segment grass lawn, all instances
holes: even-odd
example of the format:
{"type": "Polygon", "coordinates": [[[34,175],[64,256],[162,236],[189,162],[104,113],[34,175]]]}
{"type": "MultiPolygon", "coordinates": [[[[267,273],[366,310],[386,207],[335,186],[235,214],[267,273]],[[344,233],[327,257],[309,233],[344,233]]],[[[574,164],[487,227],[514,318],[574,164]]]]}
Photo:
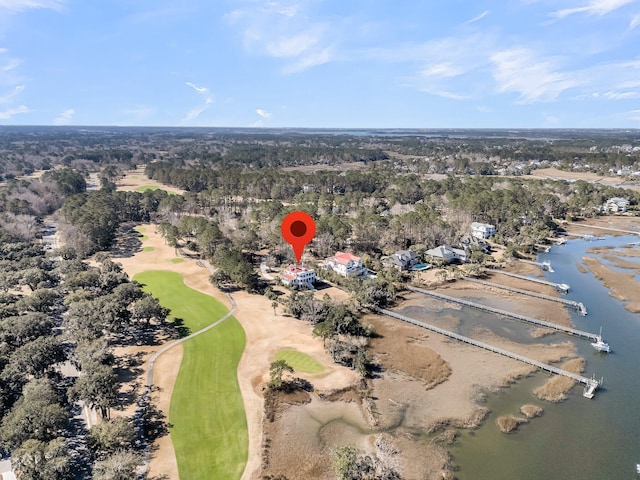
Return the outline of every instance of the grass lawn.
{"type": "Polygon", "coordinates": [[[317,374],[322,372],[325,368],[316,359],[296,349],[283,349],[277,352],[276,357],[277,360],[284,360],[296,371],[313,374],[317,374]]]}
{"type": "MultiPolygon", "coordinates": [[[[171,429],[171,437],[176,454],[180,478],[184,480],[231,480],[240,479],[247,461],[248,449],[248,438],[246,418],[242,399],[237,379],[237,367],[245,345],[245,332],[235,318],[230,318],[219,326],[199,336],[184,343],[184,354],[170,403],[169,422],[174,425],[171,429]]],[[[135,280],[143,284],[145,290],[157,297],[162,305],[170,309],[172,317],[182,319],[191,332],[195,332],[223,316],[227,311],[225,306],[211,297],[186,287],[180,274],[166,271],[147,271],[134,276],[135,280]]]]}
{"type": "Polygon", "coordinates": [[[143,247],[142,251],[143,250],[145,252],[151,252],[155,250],[155,248],[150,246],[146,247],[143,247]]]}
{"type": "Polygon", "coordinates": [[[184,258],[173,258],[172,260],[171,258],[171,263],[177,264],[179,263],[183,263],[185,261],[184,258]]]}
{"type": "Polygon", "coordinates": [[[144,241],[149,239],[148,235],[144,235],[145,231],[146,231],[146,227],[135,227],[134,230],[142,235],[137,238],[141,241],[144,241]]]}

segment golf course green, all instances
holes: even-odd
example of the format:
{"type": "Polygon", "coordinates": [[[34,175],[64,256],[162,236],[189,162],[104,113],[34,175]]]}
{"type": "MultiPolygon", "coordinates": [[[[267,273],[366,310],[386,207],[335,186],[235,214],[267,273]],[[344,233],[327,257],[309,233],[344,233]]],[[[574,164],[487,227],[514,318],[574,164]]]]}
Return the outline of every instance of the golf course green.
{"type": "MultiPolygon", "coordinates": [[[[237,369],[245,344],[245,333],[236,319],[231,317],[218,326],[183,343],[184,354],[171,399],[169,417],[171,437],[174,446],[180,478],[184,480],[233,480],[241,478],[248,457],[248,432],[243,402],[237,379],[237,369]]],[[[144,290],[156,296],[162,305],[171,310],[171,317],[181,319],[191,334],[216,321],[227,313],[227,308],[212,297],[187,287],[181,274],[167,271],[147,271],[134,276],[134,280],[144,285],[144,290]]]]}
{"type": "Polygon", "coordinates": [[[313,374],[317,374],[322,372],[325,368],[316,359],[298,350],[290,348],[280,350],[276,354],[276,360],[285,360],[287,364],[291,366],[295,371],[313,374]]]}

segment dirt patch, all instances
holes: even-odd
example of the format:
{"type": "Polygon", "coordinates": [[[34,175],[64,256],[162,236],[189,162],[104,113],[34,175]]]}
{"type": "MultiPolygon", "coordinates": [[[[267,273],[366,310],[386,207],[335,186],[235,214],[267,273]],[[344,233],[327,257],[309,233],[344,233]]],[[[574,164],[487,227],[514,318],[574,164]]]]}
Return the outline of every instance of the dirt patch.
{"type": "Polygon", "coordinates": [[[589,269],[609,290],[610,295],[619,300],[627,302],[624,307],[631,312],[636,313],[640,312],[640,283],[637,282],[633,273],[617,272],[602,264],[602,262],[596,258],[584,256],[582,261],[589,269]]]}
{"type": "MultiPolygon", "coordinates": [[[[566,400],[569,391],[575,386],[577,382],[571,378],[559,375],[555,375],[543,385],[534,390],[534,394],[540,399],[556,403],[566,400]]],[[[582,373],[584,370],[585,360],[582,358],[575,358],[564,363],[561,368],[570,372],[578,374],[582,373]]]]}

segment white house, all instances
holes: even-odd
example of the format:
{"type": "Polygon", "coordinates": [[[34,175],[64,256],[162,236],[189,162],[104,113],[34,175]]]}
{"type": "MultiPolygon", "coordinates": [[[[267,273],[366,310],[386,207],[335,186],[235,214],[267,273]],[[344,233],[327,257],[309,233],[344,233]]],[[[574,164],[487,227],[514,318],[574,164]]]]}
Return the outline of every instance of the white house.
{"type": "Polygon", "coordinates": [[[619,197],[613,197],[607,201],[606,206],[606,210],[615,213],[622,213],[626,212],[629,203],[626,199],[619,197]]]}
{"type": "Polygon", "coordinates": [[[442,245],[435,248],[426,251],[425,255],[430,257],[434,259],[441,259],[446,263],[450,263],[454,261],[458,260],[464,263],[468,261],[468,256],[464,249],[459,249],[444,245],[442,245]]]}
{"type": "Polygon", "coordinates": [[[481,239],[485,239],[495,235],[496,233],[496,229],[495,225],[481,223],[477,222],[473,222],[471,225],[472,235],[477,238],[481,239]]]}
{"type": "Polygon", "coordinates": [[[0,461],[0,479],[5,480],[16,480],[16,477],[11,465],[11,459],[7,459],[0,461]]]}
{"type": "Polygon", "coordinates": [[[304,267],[291,264],[280,274],[280,280],[285,285],[289,285],[295,287],[299,287],[312,288],[316,278],[315,270],[304,267]]]}
{"type": "Polygon", "coordinates": [[[324,263],[325,267],[331,269],[335,272],[343,276],[356,276],[362,274],[364,270],[361,257],[358,257],[349,253],[341,252],[337,252],[334,256],[327,258],[324,263]]]}

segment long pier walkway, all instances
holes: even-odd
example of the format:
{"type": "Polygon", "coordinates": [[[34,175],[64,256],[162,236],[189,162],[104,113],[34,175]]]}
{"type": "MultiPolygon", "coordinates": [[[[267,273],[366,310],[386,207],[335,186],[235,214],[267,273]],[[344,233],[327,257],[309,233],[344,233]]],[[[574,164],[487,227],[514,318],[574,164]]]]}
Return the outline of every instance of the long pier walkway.
{"type": "Polygon", "coordinates": [[[610,227],[599,226],[593,225],[585,225],[578,223],[572,222],[568,222],[569,225],[575,226],[587,229],[592,229],[590,228],[596,229],[628,234],[636,235],[640,235],[640,231],[636,231],[621,229],[610,227]]]}
{"type": "Polygon", "coordinates": [[[516,293],[530,296],[564,304],[577,310],[580,315],[585,316],[587,315],[587,310],[583,303],[569,300],[563,298],[555,297],[527,290],[520,289],[475,278],[471,277],[463,277],[468,281],[484,285],[490,287],[502,289],[516,293]]]}
{"type": "Polygon", "coordinates": [[[597,380],[588,378],[532,359],[517,354],[473,339],[458,334],[405,316],[389,310],[381,309],[377,309],[378,312],[388,316],[426,329],[459,341],[485,349],[490,351],[534,366],[548,372],[568,377],[586,386],[584,396],[588,398],[593,398],[595,392],[599,385],[597,380]]]}
{"type": "Polygon", "coordinates": [[[526,316],[491,307],[474,302],[454,297],[415,287],[407,286],[406,289],[419,293],[439,299],[475,308],[484,311],[508,317],[539,326],[552,329],[575,336],[578,336],[596,342],[600,340],[598,335],[568,327],[563,326],[526,316]]]}
{"type": "Polygon", "coordinates": [[[570,286],[566,284],[555,283],[544,280],[523,275],[505,271],[497,269],[491,269],[487,271],[493,272],[536,283],[546,285],[552,286],[562,293],[568,293],[570,286]]]}
{"type": "Polygon", "coordinates": [[[539,262],[531,260],[521,259],[519,260],[521,262],[537,266],[541,268],[543,270],[547,271],[551,273],[555,273],[551,265],[551,261],[539,262]]]}

